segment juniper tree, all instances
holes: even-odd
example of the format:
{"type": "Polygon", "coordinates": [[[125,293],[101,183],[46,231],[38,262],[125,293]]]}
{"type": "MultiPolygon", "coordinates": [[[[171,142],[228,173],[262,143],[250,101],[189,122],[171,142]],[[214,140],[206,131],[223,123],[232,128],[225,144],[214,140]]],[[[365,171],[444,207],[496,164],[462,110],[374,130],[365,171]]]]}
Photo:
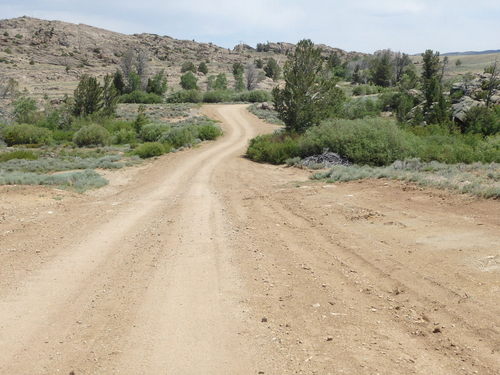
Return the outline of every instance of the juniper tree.
{"type": "Polygon", "coordinates": [[[265,66],[264,67],[264,71],[267,77],[271,78],[275,81],[280,78],[281,70],[276,60],[273,58],[269,58],[265,66]]]}
{"type": "Polygon", "coordinates": [[[324,68],[320,48],[316,48],[311,40],[301,40],[297,45],[294,53],[290,55],[283,69],[285,84],[283,88],[276,87],[273,91],[274,103],[280,119],[285,123],[288,132],[303,132],[308,128],[317,124],[324,119],[337,113],[344,99],[342,91],[336,87],[337,80],[324,68]]]}
{"type": "Polygon", "coordinates": [[[88,75],[83,75],[80,79],[79,83],[74,92],[74,98],[73,113],[77,116],[84,116],[95,113],[101,110],[103,106],[102,98],[103,96],[103,89],[96,78],[88,75]]]}

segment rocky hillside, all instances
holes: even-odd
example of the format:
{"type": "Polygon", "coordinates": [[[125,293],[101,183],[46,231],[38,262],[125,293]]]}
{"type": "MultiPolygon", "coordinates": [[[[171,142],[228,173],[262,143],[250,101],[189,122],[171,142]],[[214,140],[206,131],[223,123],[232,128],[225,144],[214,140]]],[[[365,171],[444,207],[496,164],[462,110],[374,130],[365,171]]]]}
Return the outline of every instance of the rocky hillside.
{"type": "MultiPolygon", "coordinates": [[[[177,40],[170,37],[151,34],[141,34],[127,35],[81,24],[74,24],[58,21],[49,21],[26,17],[12,19],[0,20],[0,78],[15,78],[19,83],[21,88],[36,96],[46,95],[54,97],[72,92],[81,74],[88,73],[100,76],[116,71],[124,53],[131,48],[139,48],[145,50],[150,59],[149,68],[152,74],[164,68],[168,75],[170,88],[177,88],[179,81],[181,64],[187,60],[198,64],[203,61],[208,63],[209,75],[225,72],[231,80],[231,67],[234,62],[241,62],[245,64],[258,58],[274,57],[282,64],[286,58],[286,53],[293,50],[294,45],[286,43],[268,43],[259,51],[249,46],[239,45],[232,50],[222,48],[210,43],[200,43],[193,41],[177,40]]],[[[345,57],[352,57],[359,54],[324,46],[325,53],[336,52],[345,57]]],[[[260,83],[260,88],[270,88],[274,84],[269,78],[260,83]]],[[[203,75],[198,75],[202,87],[207,78],[203,75]]]]}

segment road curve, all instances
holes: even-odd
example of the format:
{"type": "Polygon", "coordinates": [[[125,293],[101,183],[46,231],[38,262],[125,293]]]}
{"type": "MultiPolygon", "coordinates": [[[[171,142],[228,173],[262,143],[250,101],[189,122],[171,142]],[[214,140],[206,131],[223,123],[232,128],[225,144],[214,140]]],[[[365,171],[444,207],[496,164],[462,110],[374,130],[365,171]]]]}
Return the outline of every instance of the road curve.
{"type": "Polygon", "coordinates": [[[239,114],[243,106],[208,108],[229,121],[224,122],[225,136],[219,141],[176,155],[175,163],[164,158],[142,175],[137,182],[118,194],[101,200],[97,207],[87,206],[75,208],[74,216],[84,211],[113,207],[112,211],[92,223],[82,221],[68,233],[56,233],[73,238],[72,244],[58,248],[38,240],[36,253],[48,251],[52,258],[2,290],[0,306],[0,374],[80,373],[119,374],[198,374],[245,373],[252,365],[252,345],[242,334],[246,317],[241,302],[242,292],[238,273],[231,262],[232,253],[227,243],[227,221],[212,180],[215,169],[223,169],[228,160],[240,156],[255,131],[239,114]]]}
{"type": "Polygon", "coordinates": [[[421,188],[409,184],[383,180],[333,184],[308,181],[308,171],[253,163],[241,157],[250,137],[274,129],[247,112],[244,105],[204,106],[204,113],[221,121],[225,134],[220,140],[162,157],[138,167],[114,172],[111,186],[81,196],[40,187],[0,187],[0,374],[219,374],[471,374],[500,374],[500,309],[497,302],[500,289],[500,202],[421,188]]]}

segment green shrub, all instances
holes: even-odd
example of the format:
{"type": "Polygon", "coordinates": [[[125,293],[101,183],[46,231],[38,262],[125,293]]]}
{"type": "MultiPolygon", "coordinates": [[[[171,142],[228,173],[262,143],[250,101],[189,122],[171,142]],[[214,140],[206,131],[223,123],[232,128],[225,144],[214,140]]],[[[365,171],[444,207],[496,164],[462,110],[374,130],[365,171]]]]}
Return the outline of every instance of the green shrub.
{"type": "Polygon", "coordinates": [[[466,120],[462,127],[464,132],[471,133],[476,133],[486,135],[491,135],[495,134],[500,133],[500,105],[498,105],[493,108],[488,108],[484,106],[480,106],[471,108],[467,113],[466,120]]]}
{"type": "Polygon", "coordinates": [[[152,104],[160,104],[164,102],[164,98],[161,96],[154,93],[147,93],[143,91],[136,90],[128,94],[123,94],[125,95],[120,96],[119,101],[123,103],[131,103],[152,104]]]}
{"type": "Polygon", "coordinates": [[[261,162],[266,162],[274,164],[282,164],[288,159],[296,157],[300,155],[300,149],[296,137],[284,134],[265,134],[257,137],[251,140],[247,153],[247,157],[254,161],[261,162]]]}
{"type": "Polygon", "coordinates": [[[300,142],[302,156],[320,154],[325,149],[335,152],[355,163],[373,165],[383,165],[388,164],[396,160],[414,156],[415,136],[402,130],[394,121],[377,118],[360,120],[328,120],[319,125],[308,130],[300,142]]]}
{"type": "Polygon", "coordinates": [[[378,86],[374,85],[365,84],[363,85],[358,85],[353,88],[352,91],[353,96],[372,95],[377,94],[383,91],[383,87],[378,86]]]}
{"type": "Polygon", "coordinates": [[[16,150],[16,151],[0,153],[0,162],[5,162],[11,160],[17,159],[30,160],[37,160],[39,156],[30,151],[22,150],[16,150]]]}
{"type": "Polygon", "coordinates": [[[196,130],[192,127],[177,127],[172,129],[168,132],[163,134],[161,138],[161,142],[171,144],[175,149],[182,147],[188,147],[194,145],[197,141],[197,137],[196,130]]]}
{"type": "Polygon", "coordinates": [[[3,137],[6,144],[10,146],[14,145],[23,144],[46,144],[50,143],[52,139],[50,130],[32,125],[26,124],[18,124],[14,125],[8,126],[3,129],[3,137]]]}
{"type": "Polygon", "coordinates": [[[216,103],[227,102],[231,101],[232,97],[231,93],[229,91],[225,90],[216,90],[214,91],[209,91],[204,93],[203,96],[203,102],[208,103],[216,103]]]}
{"type": "Polygon", "coordinates": [[[182,88],[186,90],[194,90],[198,89],[197,82],[198,80],[194,74],[190,71],[189,71],[184,74],[181,77],[180,83],[182,88]]]}
{"type": "Polygon", "coordinates": [[[196,73],[197,69],[194,63],[189,61],[187,61],[183,63],[181,67],[181,73],[190,72],[196,73]]]}
{"type": "Polygon", "coordinates": [[[137,142],[136,133],[134,130],[121,129],[114,134],[113,133],[112,142],[114,144],[133,144],[137,142]]]}
{"type": "Polygon", "coordinates": [[[375,117],[380,115],[381,109],[381,105],[380,101],[376,98],[360,98],[356,99],[352,99],[345,102],[343,108],[341,116],[348,119],[359,119],[367,117],[375,117]]]}
{"type": "Polygon", "coordinates": [[[109,143],[110,136],[108,131],[103,127],[96,124],[91,125],[83,127],[74,134],[73,138],[73,142],[80,147],[87,146],[105,145],[109,143]]]}
{"type": "Polygon", "coordinates": [[[170,103],[198,103],[202,102],[203,98],[203,96],[200,91],[196,90],[181,90],[172,94],[167,98],[167,102],[170,103]]]}
{"type": "Polygon", "coordinates": [[[144,143],[139,146],[134,150],[134,154],[139,156],[141,158],[149,158],[164,155],[162,154],[170,152],[170,148],[168,144],[167,145],[157,142],[151,142],[149,143],[144,143]]]}
{"type": "Polygon", "coordinates": [[[35,100],[31,98],[27,97],[22,97],[13,102],[14,108],[13,114],[15,118],[18,123],[25,123],[32,124],[36,122],[37,118],[37,105],[35,100]]]}
{"type": "Polygon", "coordinates": [[[244,101],[252,103],[259,103],[272,101],[272,97],[271,93],[263,90],[253,90],[255,91],[251,91],[241,94],[240,97],[240,101],[244,101]]]}
{"type": "Polygon", "coordinates": [[[148,124],[143,126],[140,132],[140,137],[143,141],[148,142],[155,142],[159,141],[162,135],[166,132],[170,130],[170,126],[162,124],[148,124]]]}
{"type": "Polygon", "coordinates": [[[222,135],[222,130],[216,125],[211,124],[207,124],[205,125],[201,125],[197,127],[197,137],[201,140],[214,140],[220,136],[222,135]]]}
{"type": "Polygon", "coordinates": [[[60,143],[68,142],[72,142],[73,138],[74,132],[70,130],[61,130],[57,129],[52,131],[52,136],[55,142],[60,143]]]}

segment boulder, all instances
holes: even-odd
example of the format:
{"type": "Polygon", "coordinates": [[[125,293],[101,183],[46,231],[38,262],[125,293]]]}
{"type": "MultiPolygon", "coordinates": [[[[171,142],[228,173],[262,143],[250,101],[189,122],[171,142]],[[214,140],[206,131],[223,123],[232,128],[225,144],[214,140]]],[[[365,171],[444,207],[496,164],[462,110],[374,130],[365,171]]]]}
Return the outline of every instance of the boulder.
{"type": "Polygon", "coordinates": [[[457,120],[464,123],[468,112],[471,108],[479,106],[484,105],[482,102],[475,100],[468,96],[463,96],[458,103],[452,105],[452,117],[457,120]]]}

